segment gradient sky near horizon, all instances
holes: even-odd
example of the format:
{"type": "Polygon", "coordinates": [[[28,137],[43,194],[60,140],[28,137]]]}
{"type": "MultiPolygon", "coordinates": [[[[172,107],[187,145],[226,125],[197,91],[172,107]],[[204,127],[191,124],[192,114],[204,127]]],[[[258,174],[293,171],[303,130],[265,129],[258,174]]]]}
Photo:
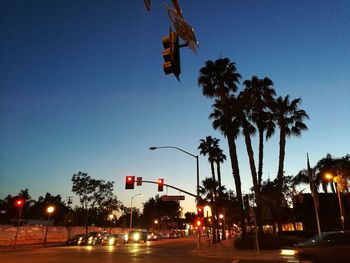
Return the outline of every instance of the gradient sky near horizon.
{"type": "MultiPolygon", "coordinates": [[[[66,197],[71,195],[78,204],[78,198],[71,191],[71,176],[79,171],[87,172],[92,178],[115,181],[115,192],[124,205],[129,205],[132,196],[138,193],[145,194],[133,200],[137,207],[158,193],[155,185],[144,185],[133,190],[124,190],[125,175],[134,175],[151,181],[163,177],[166,183],[194,193],[196,188],[196,159],[177,151],[169,149],[149,150],[150,146],[172,145],[197,155],[199,140],[209,135],[219,138],[221,147],[228,156],[227,142],[219,132],[212,129],[209,118],[212,101],[202,96],[202,90],[197,84],[198,72],[206,61],[226,57],[236,64],[243,81],[255,75],[261,78],[267,76],[272,79],[278,96],[302,97],[302,107],[309,115],[308,130],[299,138],[292,138],[287,141],[285,165],[286,174],[294,175],[306,166],[306,152],[310,154],[311,166],[330,152],[336,158],[350,153],[350,2],[346,0],[326,1],[221,0],[217,1],[192,0],[179,1],[185,18],[194,28],[199,45],[197,56],[188,48],[181,48],[182,73],[180,83],[172,75],[164,76],[161,38],[167,34],[170,22],[161,1],[152,0],[152,12],[146,11],[142,0],[127,1],[115,0],[8,1],[0,0],[0,198],[27,188],[34,199],[48,192],[66,197]]],[[[278,162],[278,135],[265,144],[264,178],[275,179],[278,162]]],[[[244,142],[241,136],[237,141],[243,191],[248,192],[252,184],[244,142]]],[[[222,167],[223,183],[230,189],[235,189],[229,160],[222,167]]],[[[209,165],[205,157],[200,157],[200,178],[211,177],[209,165]]],[[[194,198],[188,196],[180,204],[187,210],[195,210],[194,198]]],[[[168,195],[181,193],[168,189],[168,195]]]]}

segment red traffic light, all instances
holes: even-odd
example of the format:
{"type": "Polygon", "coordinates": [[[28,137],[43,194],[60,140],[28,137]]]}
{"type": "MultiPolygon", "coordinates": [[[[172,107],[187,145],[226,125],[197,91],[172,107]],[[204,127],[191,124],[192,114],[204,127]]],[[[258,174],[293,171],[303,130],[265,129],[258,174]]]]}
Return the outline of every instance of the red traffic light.
{"type": "Polygon", "coordinates": [[[197,206],[197,215],[200,217],[204,217],[204,207],[202,206],[197,206]]]}
{"type": "Polygon", "coordinates": [[[24,203],[24,200],[22,199],[16,199],[15,202],[15,206],[20,207],[22,207],[24,203]]]}
{"type": "Polygon", "coordinates": [[[199,219],[197,219],[196,224],[197,227],[200,227],[202,225],[202,221],[199,219]]]}
{"type": "Polygon", "coordinates": [[[126,189],[134,189],[135,176],[126,176],[125,190],[126,189]]]}
{"type": "Polygon", "coordinates": [[[163,178],[159,178],[157,182],[158,186],[158,191],[161,192],[163,191],[164,181],[164,179],[163,178]]]}

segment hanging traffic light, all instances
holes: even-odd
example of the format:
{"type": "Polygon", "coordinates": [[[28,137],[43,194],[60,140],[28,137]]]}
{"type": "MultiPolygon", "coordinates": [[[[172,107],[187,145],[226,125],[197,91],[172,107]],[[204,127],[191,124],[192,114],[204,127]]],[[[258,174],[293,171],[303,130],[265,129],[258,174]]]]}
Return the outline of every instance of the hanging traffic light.
{"type": "Polygon", "coordinates": [[[125,190],[126,189],[134,189],[135,176],[126,176],[125,190]]]}
{"type": "Polygon", "coordinates": [[[198,218],[197,220],[196,218],[196,225],[197,227],[201,227],[202,225],[202,220],[198,218]]]}
{"type": "Polygon", "coordinates": [[[204,217],[204,207],[202,206],[197,206],[197,214],[199,218],[200,216],[200,218],[204,217]]]}
{"type": "Polygon", "coordinates": [[[166,75],[173,73],[179,81],[179,76],[181,72],[180,61],[180,52],[179,39],[177,33],[172,31],[170,27],[169,31],[169,35],[162,38],[162,41],[164,49],[162,53],[162,55],[164,59],[163,69],[166,75]]]}
{"type": "Polygon", "coordinates": [[[158,192],[162,192],[163,190],[164,183],[164,179],[163,178],[159,178],[157,182],[158,186],[158,192]]]}
{"type": "Polygon", "coordinates": [[[24,202],[24,200],[20,198],[19,198],[15,200],[15,206],[19,208],[21,208],[23,206],[24,202]]]}

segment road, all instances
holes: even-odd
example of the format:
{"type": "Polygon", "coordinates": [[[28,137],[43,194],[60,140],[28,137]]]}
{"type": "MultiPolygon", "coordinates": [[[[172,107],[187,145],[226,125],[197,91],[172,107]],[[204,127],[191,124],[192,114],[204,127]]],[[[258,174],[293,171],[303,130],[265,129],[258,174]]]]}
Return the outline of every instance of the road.
{"type": "Polygon", "coordinates": [[[128,244],[114,247],[104,246],[97,246],[93,247],[87,246],[66,246],[39,248],[23,249],[19,249],[12,251],[6,251],[0,252],[0,263],[55,263],[59,262],[72,263],[82,262],[87,263],[107,263],[111,262],[116,263],[120,262],[123,263],[127,262],[140,263],[176,263],[180,262],[189,263],[201,263],[205,262],[228,263],[233,261],[229,258],[220,258],[220,256],[213,258],[202,257],[192,251],[196,249],[196,244],[194,239],[173,239],[161,241],[156,241],[144,243],[128,244]]]}

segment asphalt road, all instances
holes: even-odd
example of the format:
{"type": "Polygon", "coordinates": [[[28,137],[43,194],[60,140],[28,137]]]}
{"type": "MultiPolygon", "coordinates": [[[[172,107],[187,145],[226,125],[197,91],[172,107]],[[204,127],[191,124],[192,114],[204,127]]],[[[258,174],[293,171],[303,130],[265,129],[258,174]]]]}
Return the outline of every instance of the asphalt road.
{"type": "Polygon", "coordinates": [[[192,251],[196,248],[195,239],[173,239],[161,241],[156,241],[144,243],[128,244],[114,247],[104,246],[97,246],[93,247],[87,246],[67,246],[25,249],[19,249],[12,251],[6,251],[0,252],[0,263],[55,263],[59,262],[72,263],[82,262],[87,263],[107,263],[111,262],[116,263],[134,262],[151,263],[176,263],[180,262],[189,263],[201,263],[205,262],[226,263],[232,262],[233,259],[216,257],[212,258],[202,257],[192,251]]]}

